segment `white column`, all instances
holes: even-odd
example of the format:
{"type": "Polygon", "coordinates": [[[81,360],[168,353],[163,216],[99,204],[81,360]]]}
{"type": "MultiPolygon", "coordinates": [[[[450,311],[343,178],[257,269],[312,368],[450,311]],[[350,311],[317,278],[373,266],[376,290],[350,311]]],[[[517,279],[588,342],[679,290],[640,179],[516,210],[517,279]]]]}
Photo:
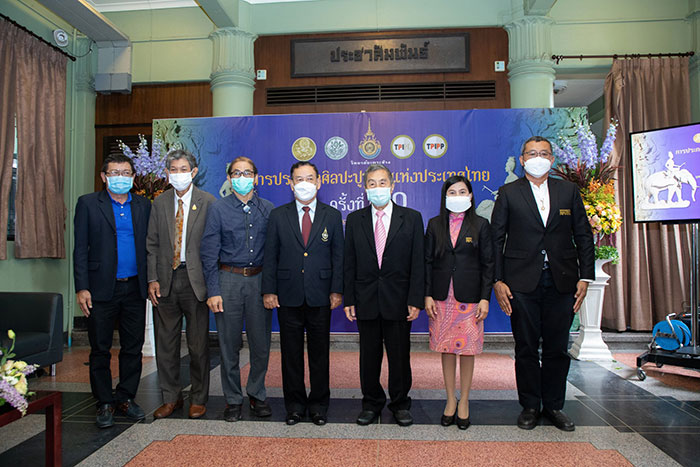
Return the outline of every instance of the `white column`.
{"type": "Polygon", "coordinates": [[[253,96],[255,83],[254,44],[258,36],[235,27],[227,27],[215,30],[209,36],[213,43],[213,51],[212,72],[210,77],[213,102],[213,116],[232,116],[253,115],[253,96]]]}
{"type": "Polygon", "coordinates": [[[508,65],[511,99],[511,108],[553,108],[553,84],[555,76],[554,63],[551,58],[551,27],[553,23],[553,19],[542,16],[526,16],[512,21],[504,26],[509,36],[509,61],[508,65]]]}

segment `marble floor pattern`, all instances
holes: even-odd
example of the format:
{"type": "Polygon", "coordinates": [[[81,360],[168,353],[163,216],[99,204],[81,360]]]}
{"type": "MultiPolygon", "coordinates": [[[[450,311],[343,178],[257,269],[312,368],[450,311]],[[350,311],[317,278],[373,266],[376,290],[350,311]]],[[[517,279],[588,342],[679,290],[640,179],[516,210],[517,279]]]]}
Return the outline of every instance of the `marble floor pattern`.
{"type": "MultiPolygon", "coordinates": [[[[279,350],[272,350],[267,378],[268,398],[274,414],[268,419],[256,419],[244,404],[242,421],[227,424],[221,417],[225,404],[221,388],[218,348],[212,348],[210,397],[207,414],[200,420],[187,420],[187,390],[185,407],[164,420],[153,420],[152,412],[162,403],[154,358],[145,358],[142,378],[136,400],[148,414],[146,420],[137,424],[118,416],[114,427],[101,430],[95,427],[95,402],[90,392],[86,348],[74,347],[66,351],[56,377],[44,376],[30,380],[30,389],[55,389],[63,392],[63,465],[113,466],[180,465],[374,465],[378,466],[399,465],[499,465],[578,466],[625,465],[646,466],[673,465],[700,466],[700,372],[675,367],[646,365],[648,379],[638,382],[634,360],[643,348],[616,351],[613,362],[601,363],[571,361],[565,409],[578,425],[574,433],[561,432],[544,419],[534,431],[519,430],[514,424],[520,409],[517,399],[512,350],[489,350],[477,357],[470,406],[471,427],[465,431],[438,425],[445,404],[439,355],[415,345],[412,354],[414,426],[403,428],[396,425],[390,412],[385,408],[378,422],[365,428],[355,424],[361,397],[358,372],[358,353],[352,349],[331,351],[331,401],[327,425],[319,428],[308,421],[289,427],[284,422],[279,350]]],[[[0,465],[43,465],[44,416],[36,413],[0,429],[0,465]]],[[[189,385],[188,356],[183,352],[181,379],[189,385]]],[[[242,377],[245,381],[248,370],[247,348],[241,354],[242,377]]],[[[118,379],[117,366],[113,365],[113,376],[118,379]]]]}

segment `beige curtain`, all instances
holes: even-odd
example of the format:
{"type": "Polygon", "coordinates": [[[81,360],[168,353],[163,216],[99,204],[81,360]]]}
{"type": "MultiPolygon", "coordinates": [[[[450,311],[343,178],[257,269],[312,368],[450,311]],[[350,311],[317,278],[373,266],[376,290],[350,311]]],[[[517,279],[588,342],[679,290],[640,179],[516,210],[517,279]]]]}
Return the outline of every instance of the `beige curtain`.
{"type": "Polygon", "coordinates": [[[683,302],[689,300],[690,254],[690,229],[687,225],[633,224],[632,192],[628,133],[690,123],[690,90],[687,57],[664,58],[615,60],[605,83],[606,122],[612,117],[619,119],[620,124],[612,161],[621,167],[618,171],[617,193],[624,219],[623,227],[616,237],[621,259],[620,264],[607,266],[612,279],[606,293],[601,326],[622,331],[628,329],[639,331],[651,330],[654,324],[671,312],[680,312],[683,302]]]}
{"type": "Polygon", "coordinates": [[[28,34],[3,20],[3,29],[16,30],[14,39],[10,45],[13,49],[14,56],[4,63],[2,74],[14,84],[14,109],[5,107],[4,98],[10,94],[3,94],[3,119],[11,119],[14,110],[17,124],[18,162],[16,199],[15,254],[16,258],[65,258],[64,236],[66,211],[64,201],[66,74],[66,57],[28,34]]]}
{"type": "Polygon", "coordinates": [[[15,94],[15,81],[13,72],[15,59],[15,49],[13,45],[17,39],[18,29],[13,27],[8,27],[10,24],[0,18],[0,91],[1,95],[0,102],[0,259],[7,259],[7,228],[9,207],[8,202],[12,179],[12,166],[14,143],[14,111],[16,99],[15,94]]]}

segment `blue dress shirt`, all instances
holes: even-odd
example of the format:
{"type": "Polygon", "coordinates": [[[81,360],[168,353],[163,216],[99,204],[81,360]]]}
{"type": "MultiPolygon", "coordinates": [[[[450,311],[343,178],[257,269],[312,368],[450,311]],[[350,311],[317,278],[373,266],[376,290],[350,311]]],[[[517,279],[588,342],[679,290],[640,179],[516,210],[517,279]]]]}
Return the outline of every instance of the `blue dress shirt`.
{"type": "Polygon", "coordinates": [[[255,267],[263,265],[264,246],[269,215],[274,206],[271,202],[254,195],[247,204],[242,202],[233,194],[217,200],[209,206],[205,227],[200,246],[200,253],[207,290],[208,297],[221,295],[218,272],[219,264],[223,264],[236,267],[255,267]]]}
{"type": "Polygon", "coordinates": [[[133,224],[131,210],[131,203],[132,197],[130,192],[124,205],[117,202],[110,195],[115,220],[117,244],[117,271],[116,278],[120,279],[138,275],[137,266],[133,224]]]}

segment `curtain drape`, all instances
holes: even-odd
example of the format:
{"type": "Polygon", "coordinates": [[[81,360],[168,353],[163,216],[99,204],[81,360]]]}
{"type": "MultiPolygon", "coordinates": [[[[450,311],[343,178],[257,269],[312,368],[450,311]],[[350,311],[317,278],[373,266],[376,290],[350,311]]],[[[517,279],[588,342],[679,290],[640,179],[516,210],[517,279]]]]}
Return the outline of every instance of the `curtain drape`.
{"type": "Polygon", "coordinates": [[[2,20],[2,29],[16,30],[14,39],[6,45],[14,50],[7,62],[3,62],[2,80],[9,80],[14,88],[12,103],[5,106],[4,99],[10,94],[3,94],[3,121],[16,114],[18,154],[17,187],[16,195],[15,254],[16,258],[65,258],[64,232],[66,211],[64,199],[66,74],[66,57],[42,43],[31,35],[2,20]]]}
{"type": "Polygon", "coordinates": [[[12,180],[12,166],[14,143],[14,139],[16,95],[15,82],[13,70],[15,61],[15,49],[13,45],[16,40],[19,29],[12,27],[4,20],[0,19],[0,90],[2,98],[0,100],[0,201],[0,240],[0,260],[7,258],[7,231],[9,207],[8,202],[12,180]]]}
{"type": "Polygon", "coordinates": [[[608,267],[611,278],[606,294],[603,312],[602,326],[621,331],[628,329],[640,331],[651,330],[654,324],[672,312],[680,312],[684,301],[689,300],[690,254],[690,227],[685,225],[633,224],[633,204],[628,133],[690,123],[690,89],[687,57],[663,58],[615,60],[605,82],[606,122],[612,117],[619,120],[618,134],[613,152],[613,163],[619,165],[616,190],[624,221],[616,240],[621,258],[620,264],[608,267]]]}

